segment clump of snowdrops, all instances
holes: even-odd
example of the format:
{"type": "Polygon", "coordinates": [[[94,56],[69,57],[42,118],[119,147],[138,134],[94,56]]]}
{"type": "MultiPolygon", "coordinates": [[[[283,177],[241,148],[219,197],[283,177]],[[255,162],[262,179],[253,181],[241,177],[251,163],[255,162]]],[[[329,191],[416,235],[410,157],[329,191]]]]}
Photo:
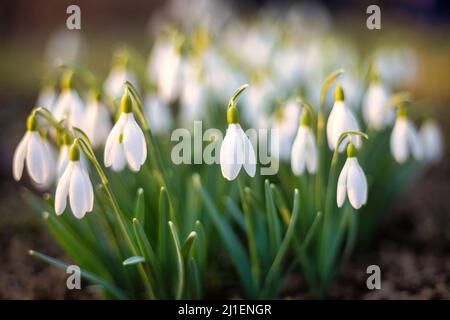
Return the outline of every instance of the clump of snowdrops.
{"type": "MultiPolygon", "coordinates": [[[[279,298],[286,277],[292,273],[301,274],[314,296],[323,297],[339,269],[351,253],[359,238],[362,244],[370,240],[379,218],[395,197],[427,164],[439,160],[444,145],[436,121],[426,120],[418,131],[413,121],[414,111],[410,94],[403,92],[392,94],[374,64],[365,64],[366,72],[350,67],[351,78],[341,68],[326,75],[321,70],[335,67],[324,56],[308,65],[302,64],[307,53],[286,24],[269,27],[262,24],[231,26],[223,32],[228,36],[246,31],[242,50],[231,50],[231,43],[222,48],[220,36],[199,27],[184,35],[172,28],[155,40],[146,70],[138,51],[120,47],[114,58],[112,69],[102,85],[92,71],[78,65],[61,65],[53,71],[27,121],[25,134],[16,149],[13,161],[13,178],[20,180],[25,167],[32,182],[44,192],[43,198],[25,191],[26,198],[42,216],[57,240],[75,263],[81,267],[82,275],[108,298],[202,298],[225,282],[233,282],[236,295],[249,298],[279,298]],[[197,119],[210,128],[220,128],[225,134],[223,141],[214,139],[202,145],[216,144],[221,164],[173,164],[170,155],[174,144],[170,137],[171,130],[180,126],[190,129],[197,119]],[[279,167],[276,175],[261,175],[257,149],[244,130],[250,128],[277,129],[279,139],[269,137],[267,142],[279,167]],[[347,98],[347,87],[353,94],[351,104],[347,98]],[[359,102],[355,102],[355,91],[360,92],[359,102]]],[[[32,255],[64,269],[69,265],[37,251],[29,251],[32,255]]],[[[326,52],[340,56],[339,45],[326,52]]]]}

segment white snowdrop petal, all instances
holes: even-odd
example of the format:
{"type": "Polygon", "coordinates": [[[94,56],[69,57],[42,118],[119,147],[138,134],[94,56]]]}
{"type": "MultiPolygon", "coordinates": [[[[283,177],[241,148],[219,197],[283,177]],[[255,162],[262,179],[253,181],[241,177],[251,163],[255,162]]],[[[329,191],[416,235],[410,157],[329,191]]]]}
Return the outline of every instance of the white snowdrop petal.
{"type": "Polygon", "coordinates": [[[107,140],[106,141],[104,155],[104,162],[106,167],[110,167],[112,165],[113,161],[113,150],[115,150],[119,144],[119,140],[120,136],[123,132],[123,128],[124,124],[125,123],[127,118],[127,114],[123,113],[122,113],[108,136],[107,140]]]}
{"type": "Polygon", "coordinates": [[[343,206],[345,199],[347,191],[347,178],[349,163],[349,159],[348,157],[342,169],[338,179],[337,190],[337,204],[340,209],[343,206]]]}
{"type": "Polygon", "coordinates": [[[349,164],[347,176],[347,192],[349,200],[354,209],[359,209],[367,200],[367,183],[365,175],[360,166],[358,162],[357,158],[349,158],[349,164]]]}
{"type": "Polygon", "coordinates": [[[416,160],[422,160],[423,156],[423,153],[421,141],[419,136],[413,124],[409,120],[407,123],[407,143],[410,149],[413,156],[416,160]]]}
{"type": "Polygon", "coordinates": [[[38,132],[31,132],[28,144],[27,152],[26,157],[26,163],[28,172],[31,178],[38,184],[42,184],[46,181],[47,175],[47,171],[45,159],[45,147],[43,142],[38,132]]]}
{"type": "Polygon", "coordinates": [[[81,166],[82,170],[82,173],[84,181],[84,188],[86,195],[87,201],[85,209],[87,212],[91,212],[93,208],[94,200],[94,196],[93,187],[88,174],[86,170],[85,170],[83,166],[81,166]]]}
{"type": "Polygon", "coordinates": [[[306,142],[305,146],[306,160],[306,164],[308,171],[310,174],[314,174],[316,172],[317,168],[317,148],[315,138],[313,133],[310,128],[306,128],[306,142]]]}
{"type": "Polygon", "coordinates": [[[133,115],[129,114],[128,118],[124,126],[123,139],[123,145],[126,158],[128,163],[130,167],[133,171],[139,171],[141,166],[145,161],[147,154],[147,148],[145,138],[143,133],[141,129],[135,120],[133,115]]]}
{"type": "Polygon", "coordinates": [[[402,163],[406,161],[409,156],[407,141],[407,124],[405,119],[399,118],[396,122],[393,129],[390,139],[390,144],[391,152],[394,158],[398,163],[402,163]]]}
{"type": "Polygon", "coordinates": [[[21,179],[23,171],[25,160],[26,155],[28,147],[29,137],[30,139],[31,132],[27,131],[23,137],[20,141],[15,150],[13,157],[13,176],[16,181],[18,181],[21,179]]]}
{"type": "Polygon", "coordinates": [[[88,199],[87,194],[85,188],[86,187],[82,169],[80,162],[78,161],[73,164],[73,171],[71,175],[69,189],[69,194],[70,206],[73,213],[75,217],[79,219],[83,218],[86,212],[86,208],[88,207],[88,199]]]}
{"type": "Polygon", "coordinates": [[[63,145],[60,150],[59,152],[57,166],[57,171],[58,177],[61,177],[65,170],[69,162],[69,146],[67,145],[63,145]]]}
{"type": "Polygon", "coordinates": [[[69,163],[66,168],[58,182],[55,195],[55,211],[57,215],[59,215],[63,213],[66,207],[67,199],[69,190],[70,180],[73,168],[73,163],[69,163]]]}
{"type": "Polygon", "coordinates": [[[294,141],[291,154],[291,167],[293,172],[296,176],[303,174],[305,166],[306,158],[305,146],[306,144],[305,130],[301,126],[298,131],[297,135],[294,141]]]}
{"type": "Polygon", "coordinates": [[[250,140],[243,131],[241,128],[242,141],[243,139],[244,143],[244,168],[248,175],[252,177],[254,177],[256,172],[256,158],[254,149],[252,144],[250,140]]]}
{"type": "Polygon", "coordinates": [[[239,132],[240,126],[237,124],[230,124],[228,128],[220,150],[220,158],[221,170],[224,177],[229,180],[234,180],[237,176],[242,166],[243,162],[243,146],[241,141],[239,132]]]}
{"type": "Polygon", "coordinates": [[[328,144],[330,149],[333,150],[335,149],[336,142],[334,138],[334,129],[337,117],[338,117],[338,113],[340,112],[339,108],[337,108],[334,105],[329,115],[327,122],[327,129],[326,127],[327,134],[327,138],[328,144]]]}

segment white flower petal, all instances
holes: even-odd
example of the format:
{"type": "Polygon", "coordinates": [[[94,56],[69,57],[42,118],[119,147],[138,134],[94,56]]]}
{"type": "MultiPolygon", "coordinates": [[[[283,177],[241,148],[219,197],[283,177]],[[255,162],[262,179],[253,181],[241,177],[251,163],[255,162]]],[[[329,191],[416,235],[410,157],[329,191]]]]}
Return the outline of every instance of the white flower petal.
{"type": "Polygon", "coordinates": [[[87,190],[85,190],[86,186],[83,169],[82,168],[81,163],[78,161],[73,164],[73,169],[70,180],[69,191],[70,206],[73,213],[75,217],[79,219],[83,218],[86,212],[88,207],[90,206],[88,196],[87,190]]]}
{"type": "Polygon", "coordinates": [[[348,157],[342,169],[338,179],[337,190],[337,204],[340,209],[343,206],[345,199],[347,191],[347,177],[349,165],[349,158],[348,157]]]}
{"type": "Polygon", "coordinates": [[[26,157],[26,163],[28,172],[31,178],[38,184],[42,184],[46,181],[48,172],[46,163],[45,158],[45,147],[43,142],[37,131],[34,131],[30,133],[26,157]]]}
{"type": "Polygon", "coordinates": [[[347,192],[349,200],[354,209],[358,209],[367,202],[367,183],[365,175],[363,171],[358,162],[357,158],[348,158],[349,163],[347,177],[347,192]]]}
{"type": "Polygon", "coordinates": [[[408,120],[407,127],[407,143],[410,149],[413,156],[416,160],[422,160],[423,156],[423,152],[422,147],[421,140],[418,133],[415,128],[413,123],[409,121],[408,120]]]}
{"type": "Polygon", "coordinates": [[[306,158],[306,164],[308,171],[310,174],[314,174],[316,172],[317,168],[317,147],[315,139],[314,134],[310,128],[308,128],[310,127],[306,128],[306,136],[305,140],[306,142],[305,146],[306,158]]]}
{"type": "Polygon", "coordinates": [[[83,165],[82,166],[81,165],[84,182],[84,186],[85,185],[84,189],[87,197],[87,201],[85,209],[87,212],[91,212],[93,208],[94,200],[94,196],[92,184],[89,178],[89,176],[83,165]]]}
{"type": "Polygon", "coordinates": [[[57,215],[59,215],[63,213],[66,207],[67,199],[69,190],[70,180],[73,168],[73,164],[72,162],[67,165],[67,166],[59,181],[56,189],[55,198],[55,211],[57,215]]]}
{"type": "Polygon", "coordinates": [[[122,113],[110,133],[106,141],[104,155],[104,162],[106,167],[110,167],[113,163],[113,157],[116,152],[112,151],[116,150],[119,144],[119,140],[120,136],[123,132],[123,127],[125,123],[128,116],[124,113],[122,113]]]}
{"type": "Polygon", "coordinates": [[[291,153],[291,167],[294,174],[298,176],[303,174],[305,167],[307,154],[306,156],[306,133],[304,127],[300,126],[296,137],[294,141],[291,153]]]}
{"type": "Polygon", "coordinates": [[[147,154],[147,148],[145,138],[143,133],[141,129],[135,120],[133,114],[130,113],[126,122],[124,126],[123,137],[123,146],[126,158],[129,165],[132,170],[137,172],[146,160],[147,154]]]}
{"type": "Polygon", "coordinates": [[[256,158],[254,149],[252,144],[250,140],[247,136],[243,131],[241,128],[241,134],[243,142],[244,154],[244,168],[248,175],[252,177],[254,177],[256,172],[256,158]]]}
{"type": "Polygon", "coordinates": [[[394,158],[398,163],[402,163],[406,161],[409,156],[409,152],[407,138],[407,120],[403,117],[399,117],[396,122],[392,131],[390,139],[390,144],[391,152],[394,158]]]}
{"type": "Polygon", "coordinates": [[[63,145],[60,150],[59,152],[57,166],[57,171],[58,177],[61,177],[65,170],[69,162],[69,148],[71,148],[67,145],[63,145]]]}
{"type": "Polygon", "coordinates": [[[243,145],[241,139],[241,135],[238,129],[242,130],[239,124],[230,124],[228,128],[220,150],[220,160],[222,175],[228,180],[234,180],[237,176],[242,166],[244,158],[244,154],[243,145]]]}
{"type": "Polygon", "coordinates": [[[23,137],[20,141],[15,150],[13,158],[13,176],[16,181],[20,180],[22,176],[25,159],[28,147],[28,143],[30,138],[31,132],[27,131],[23,137]]]}

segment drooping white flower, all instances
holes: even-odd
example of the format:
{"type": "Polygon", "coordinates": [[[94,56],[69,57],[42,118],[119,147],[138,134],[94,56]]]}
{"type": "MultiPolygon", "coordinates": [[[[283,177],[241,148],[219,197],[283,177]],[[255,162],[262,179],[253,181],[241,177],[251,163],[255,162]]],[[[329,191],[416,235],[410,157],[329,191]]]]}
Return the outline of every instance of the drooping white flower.
{"type": "Polygon", "coordinates": [[[121,109],[121,113],[118,120],[111,131],[106,142],[104,156],[104,162],[106,167],[111,167],[115,171],[119,171],[123,169],[127,163],[131,170],[136,172],[139,171],[146,159],[147,155],[147,147],[143,132],[137,123],[132,112],[132,101],[127,92],[122,96],[121,109]]]}
{"type": "Polygon", "coordinates": [[[41,89],[37,98],[36,105],[38,107],[44,107],[50,111],[52,111],[57,98],[56,93],[53,87],[51,86],[46,86],[41,89]]]}
{"type": "Polygon", "coordinates": [[[170,109],[166,102],[158,95],[149,94],[145,97],[144,106],[144,111],[149,123],[152,130],[155,134],[167,133],[173,124],[173,117],[170,109]]]}
{"type": "Polygon", "coordinates": [[[78,147],[75,143],[71,148],[69,154],[69,163],[59,181],[56,189],[55,200],[55,211],[57,215],[61,215],[64,211],[67,205],[67,199],[69,197],[70,207],[75,217],[79,219],[83,218],[86,212],[91,212],[93,208],[94,200],[93,188],[87,171],[80,161],[80,152],[78,147]]]}
{"type": "MultiPolygon", "coordinates": [[[[340,136],[347,131],[359,131],[360,129],[359,125],[351,109],[346,106],[344,102],[344,94],[343,90],[341,86],[336,86],[336,100],[331,112],[328,118],[327,125],[327,132],[328,144],[331,150],[335,149],[340,136]]],[[[345,151],[345,148],[349,141],[349,137],[345,137],[339,148],[339,152],[345,151]]],[[[356,147],[360,149],[361,143],[361,139],[359,136],[355,136],[353,142],[356,147]]]]}
{"type": "Polygon", "coordinates": [[[182,81],[181,73],[183,61],[178,49],[178,42],[181,40],[176,36],[171,39],[161,39],[156,42],[149,59],[148,73],[150,78],[155,80],[160,96],[168,103],[172,102],[178,97],[182,81]]]}
{"type": "Polygon", "coordinates": [[[13,156],[13,177],[17,182],[21,179],[25,163],[29,175],[34,182],[40,185],[44,184],[47,180],[49,173],[49,163],[46,162],[47,158],[46,154],[47,150],[44,142],[37,129],[37,120],[33,114],[28,118],[27,125],[27,131],[17,146],[13,156]]]}
{"type": "Polygon", "coordinates": [[[365,121],[367,125],[377,130],[381,130],[392,123],[395,117],[395,113],[393,109],[388,107],[388,102],[389,98],[388,94],[386,90],[379,81],[375,81],[370,84],[364,99],[363,108],[363,116],[365,121]]]}
{"type": "Polygon", "coordinates": [[[252,144],[247,136],[242,129],[239,123],[239,112],[235,106],[234,101],[236,98],[242,91],[243,86],[239,92],[239,89],[230,101],[229,107],[227,112],[228,128],[220,150],[220,162],[222,175],[228,180],[232,181],[237,177],[243,165],[246,172],[252,177],[255,175],[256,169],[256,156],[252,144]]]}
{"type": "Polygon", "coordinates": [[[409,157],[411,153],[416,160],[421,160],[423,153],[420,137],[413,123],[409,119],[406,112],[405,108],[401,107],[398,112],[398,114],[390,139],[390,146],[391,152],[395,160],[399,163],[404,163],[409,157]]]}
{"type": "Polygon", "coordinates": [[[108,110],[104,104],[100,100],[98,96],[91,99],[91,100],[87,106],[85,113],[85,132],[89,138],[92,145],[95,148],[105,143],[107,137],[112,127],[110,115],[108,110]]]}
{"type": "Polygon", "coordinates": [[[317,158],[317,149],[316,140],[314,134],[309,125],[309,117],[306,110],[304,110],[302,116],[302,120],[300,125],[296,136],[294,141],[291,153],[291,165],[293,173],[298,176],[303,174],[305,167],[311,175],[316,172],[318,159],[317,158]]]}
{"type": "Polygon", "coordinates": [[[181,91],[180,100],[180,116],[181,120],[184,125],[191,125],[193,121],[200,120],[204,117],[206,106],[205,96],[206,92],[199,75],[200,70],[198,68],[193,62],[185,63],[184,72],[184,85],[181,91]]]}
{"type": "Polygon", "coordinates": [[[290,100],[281,108],[275,111],[274,117],[272,121],[272,130],[277,130],[277,139],[271,138],[271,155],[279,159],[289,160],[291,150],[298,126],[300,120],[301,108],[300,104],[296,101],[290,100]]]}
{"type": "Polygon", "coordinates": [[[365,175],[356,157],[356,147],[351,142],[347,149],[347,159],[338,178],[337,191],[337,204],[340,209],[343,205],[347,196],[351,205],[354,209],[358,209],[367,202],[368,187],[365,175]]]}
{"type": "Polygon", "coordinates": [[[421,142],[423,149],[423,159],[426,161],[431,163],[439,161],[442,158],[444,149],[444,142],[443,135],[439,126],[434,120],[426,120],[422,125],[420,129],[420,134],[421,142]]]}
{"type": "Polygon", "coordinates": [[[73,85],[72,75],[68,74],[65,78],[63,83],[63,87],[61,92],[55,104],[53,112],[54,117],[58,120],[66,119],[67,123],[69,127],[75,126],[84,129],[84,104],[76,91],[74,90],[73,85]]]}
{"type": "Polygon", "coordinates": [[[120,98],[123,91],[123,85],[127,80],[135,86],[137,85],[137,79],[134,73],[126,68],[126,64],[122,63],[112,67],[112,68],[104,83],[104,87],[107,94],[113,99],[120,98]]]}

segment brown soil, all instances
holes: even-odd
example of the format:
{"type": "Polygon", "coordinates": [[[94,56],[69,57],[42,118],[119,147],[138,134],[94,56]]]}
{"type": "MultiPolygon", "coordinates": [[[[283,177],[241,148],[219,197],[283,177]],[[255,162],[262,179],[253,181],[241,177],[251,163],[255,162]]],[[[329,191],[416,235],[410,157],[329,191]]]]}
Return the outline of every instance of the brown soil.
{"type": "MultiPolygon", "coordinates": [[[[330,298],[337,299],[450,299],[450,203],[449,199],[450,181],[450,166],[445,162],[431,169],[422,179],[414,184],[398,201],[395,207],[388,213],[379,236],[372,248],[358,253],[344,268],[330,291],[330,298]],[[366,286],[366,267],[372,264],[380,265],[381,271],[381,290],[369,291],[366,286]]],[[[38,217],[25,208],[23,203],[18,202],[18,186],[8,181],[1,183],[0,203],[2,204],[2,217],[0,217],[0,242],[2,249],[0,253],[0,299],[89,299],[98,297],[85,286],[80,290],[67,290],[65,284],[67,276],[65,272],[29,256],[28,249],[37,249],[47,254],[66,261],[70,261],[41,224],[38,217]]],[[[301,285],[297,278],[296,283],[301,285]]]]}

